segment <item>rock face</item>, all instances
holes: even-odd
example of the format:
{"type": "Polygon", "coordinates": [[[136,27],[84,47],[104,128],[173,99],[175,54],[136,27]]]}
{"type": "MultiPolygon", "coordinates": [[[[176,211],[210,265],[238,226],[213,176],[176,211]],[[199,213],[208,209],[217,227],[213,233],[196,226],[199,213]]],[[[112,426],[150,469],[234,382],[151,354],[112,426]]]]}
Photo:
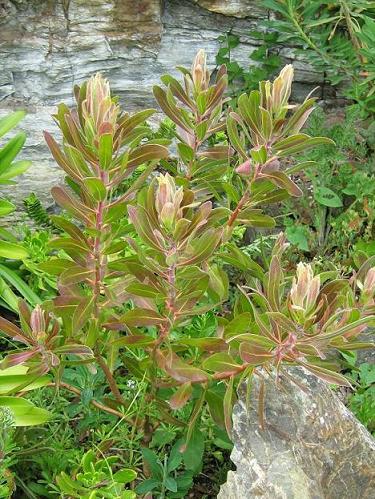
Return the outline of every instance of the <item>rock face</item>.
{"type": "Polygon", "coordinates": [[[227,483],[221,487],[218,499],[244,499],[249,498],[282,499],[375,499],[375,442],[367,431],[354,417],[327,385],[298,368],[293,368],[289,372],[298,383],[304,386],[304,391],[289,379],[284,377],[279,388],[275,386],[274,380],[267,377],[265,395],[265,429],[260,430],[257,410],[259,379],[255,379],[250,397],[250,408],[246,408],[246,394],[243,388],[233,414],[234,430],[234,449],[231,457],[237,468],[235,472],[229,471],[227,483]]]}
{"type": "MultiPolygon", "coordinates": [[[[213,69],[219,45],[218,36],[231,30],[240,36],[241,44],[233,52],[233,56],[245,66],[249,65],[249,55],[260,42],[249,37],[249,32],[257,28],[268,15],[257,0],[51,0],[3,0],[0,4],[0,116],[16,108],[26,108],[29,114],[22,126],[29,137],[22,157],[33,159],[33,166],[12,190],[11,196],[20,205],[27,194],[34,190],[45,203],[50,202],[49,189],[58,179],[58,172],[44,143],[41,130],[56,131],[50,115],[60,101],[72,103],[72,86],[83,81],[99,70],[109,78],[113,89],[128,110],[155,105],[151,90],[162,74],[172,71],[175,65],[190,65],[194,55],[199,48],[205,48],[213,69]]],[[[300,61],[294,61],[296,73],[295,97],[300,97],[322,82],[322,76],[300,61]]],[[[290,62],[291,52],[287,47],[280,49],[286,63],[290,62]]]]}

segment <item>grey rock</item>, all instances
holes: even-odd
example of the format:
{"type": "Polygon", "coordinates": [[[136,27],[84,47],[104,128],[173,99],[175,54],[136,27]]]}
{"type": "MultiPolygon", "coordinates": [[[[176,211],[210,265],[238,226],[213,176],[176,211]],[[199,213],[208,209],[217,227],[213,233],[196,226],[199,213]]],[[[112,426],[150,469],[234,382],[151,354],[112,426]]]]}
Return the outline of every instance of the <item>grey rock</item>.
{"type": "MultiPolygon", "coordinates": [[[[233,50],[233,56],[245,67],[255,62],[249,60],[249,55],[261,42],[248,36],[250,31],[256,29],[269,14],[257,0],[48,0],[5,0],[0,3],[0,116],[15,108],[25,108],[29,114],[22,126],[29,137],[22,157],[33,159],[33,166],[12,190],[3,188],[20,207],[24,197],[33,190],[47,204],[51,202],[49,194],[50,187],[61,179],[62,175],[52,159],[42,137],[43,128],[56,134],[56,128],[50,116],[58,102],[72,103],[72,88],[99,71],[109,78],[114,92],[118,95],[126,110],[156,106],[152,93],[152,86],[159,82],[160,76],[166,72],[179,73],[173,69],[176,65],[190,65],[197,50],[202,47],[206,50],[211,69],[215,69],[215,56],[219,47],[218,37],[229,30],[240,37],[241,44],[233,50]]],[[[296,71],[295,98],[300,99],[323,81],[322,76],[294,55],[291,46],[281,50],[285,62],[294,62],[296,71]]]]}
{"type": "Polygon", "coordinates": [[[297,385],[284,375],[278,388],[273,380],[265,374],[265,429],[260,429],[258,409],[259,378],[255,377],[251,390],[249,407],[247,409],[245,387],[240,390],[239,399],[234,409],[233,420],[234,426],[233,430],[234,448],[231,458],[238,470],[229,472],[227,482],[221,488],[217,499],[244,499],[249,498],[280,499],[375,499],[375,441],[371,436],[326,384],[299,368],[290,368],[289,373],[303,388],[297,385]]]}

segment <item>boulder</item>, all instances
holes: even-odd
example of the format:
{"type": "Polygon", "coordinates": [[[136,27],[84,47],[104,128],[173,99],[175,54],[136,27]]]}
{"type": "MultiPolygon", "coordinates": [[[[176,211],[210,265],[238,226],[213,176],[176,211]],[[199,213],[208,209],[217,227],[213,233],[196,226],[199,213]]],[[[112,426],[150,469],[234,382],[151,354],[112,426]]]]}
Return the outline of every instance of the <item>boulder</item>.
{"type": "Polygon", "coordinates": [[[375,441],[365,428],[343,404],[327,384],[299,368],[289,368],[288,377],[283,376],[278,387],[274,379],[265,374],[264,429],[260,427],[262,419],[258,412],[259,376],[254,377],[247,405],[246,386],[240,388],[238,401],[234,408],[233,421],[233,431],[234,449],[230,458],[237,467],[236,471],[229,471],[227,481],[221,488],[218,499],[243,499],[247,498],[280,499],[375,499],[375,441]]]}

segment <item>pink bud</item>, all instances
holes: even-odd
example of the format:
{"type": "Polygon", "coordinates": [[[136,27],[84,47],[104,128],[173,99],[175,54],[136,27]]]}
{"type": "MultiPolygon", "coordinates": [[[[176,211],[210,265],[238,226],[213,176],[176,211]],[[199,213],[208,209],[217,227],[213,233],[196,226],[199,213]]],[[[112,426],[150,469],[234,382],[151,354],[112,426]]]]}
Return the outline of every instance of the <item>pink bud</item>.
{"type": "Polygon", "coordinates": [[[243,163],[238,166],[235,170],[238,174],[249,175],[250,175],[251,171],[251,160],[249,159],[243,163]]]}

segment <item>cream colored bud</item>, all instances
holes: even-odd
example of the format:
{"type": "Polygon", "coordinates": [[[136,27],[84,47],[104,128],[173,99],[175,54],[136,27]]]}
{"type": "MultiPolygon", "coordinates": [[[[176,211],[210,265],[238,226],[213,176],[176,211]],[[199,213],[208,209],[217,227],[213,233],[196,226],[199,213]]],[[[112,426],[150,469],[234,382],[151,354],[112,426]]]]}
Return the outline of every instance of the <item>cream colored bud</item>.
{"type": "Polygon", "coordinates": [[[194,60],[191,70],[192,78],[195,89],[198,91],[207,89],[209,84],[209,73],[207,69],[206,60],[206,54],[204,50],[200,49],[197,54],[194,60]]]}
{"type": "Polygon", "coordinates": [[[300,262],[297,266],[296,276],[293,281],[290,293],[291,308],[299,312],[304,316],[313,310],[320,291],[320,275],[314,277],[313,271],[311,265],[300,262]]]}
{"type": "Polygon", "coordinates": [[[46,334],[45,331],[46,325],[43,311],[40,306],[41,305],[37,305],[33,311],[32,311],[30,319],[30,324],[32,331],[33,335],[37,340],[42,339],[44,338],[46,334]]]}
{"type": "Polygon", "coordinates": [[[173,229],[175,222],[182,217],[182,211],[180,207],[183,199],[183,188],[181,187],[177,188],[174,180],[169,174],[158,176],[158,186],[156,190],[155,201],[155,208],[159,216],[160,222],[169,230],[173,229]]]}

